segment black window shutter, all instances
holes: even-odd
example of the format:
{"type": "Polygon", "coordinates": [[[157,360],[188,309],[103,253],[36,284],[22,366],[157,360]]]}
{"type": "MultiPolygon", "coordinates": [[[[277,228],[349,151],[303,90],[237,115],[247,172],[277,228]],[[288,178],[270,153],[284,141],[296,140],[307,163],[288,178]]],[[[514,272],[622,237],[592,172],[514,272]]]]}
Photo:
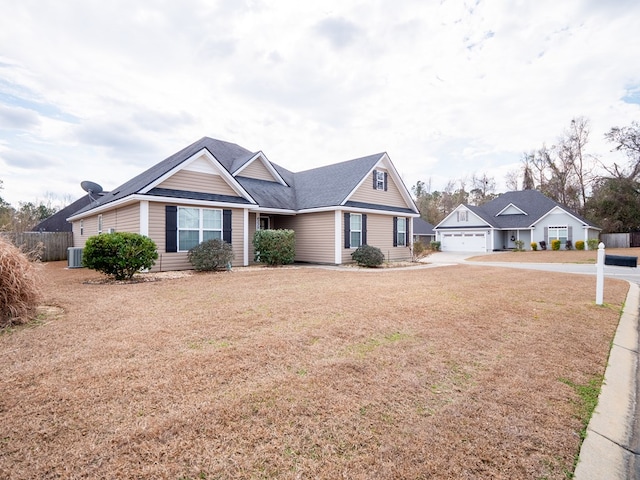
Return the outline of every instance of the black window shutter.
{"type": "Polygon", "coordinates": [[[165,241],[165,252],[177,252],[177,207],[167,205],[165,208],[165,222],[166,226],[165,241]]]}
{"type": "Polygon", "coordinates": [[[386,171],[384,174],[384,191],[387,191],[387,182],[388,184],[387,179],[388,175],[386,171]]]}
{"type": "Polygon", "coordinates": [[[393,216],[393,246],[396,247],[398,246],[397,238],[398,236],[398,217],[393,216]]]}
{"type": "Polygon", "coordinates": [[[226,208],[223,212],[223,241],[224,241],[230,244],[232,243],[232,210],[226,208]]]}
{"type": "Polygon", "coordinates": [[[344,213],[344,248],[349,249],[350,247],[350,214],[348,213],[344,213]]]}
{"type": "Polygon", "coordinates": [[[361,225],[362,231],[362,245],[367,245],[367,216],[366,214],[362,214],[362,227],[361,225]]]}
{"type": "Polygon", "coordinates": [[[377,189],[377,172],[375,169],[373,172],[373,189],[377,189]]]}

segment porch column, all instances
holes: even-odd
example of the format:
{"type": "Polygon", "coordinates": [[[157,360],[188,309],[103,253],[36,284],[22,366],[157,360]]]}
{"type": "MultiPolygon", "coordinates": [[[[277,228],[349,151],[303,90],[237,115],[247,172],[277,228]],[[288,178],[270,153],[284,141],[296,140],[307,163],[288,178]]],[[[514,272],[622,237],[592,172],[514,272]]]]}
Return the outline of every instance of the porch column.
{"type": "Polygon", "coordinates": [[[243,211],[243,266],[249,266],[249,211],[246,207],[243,211]]]}
{"type": "Polygon", "coordinates": [[[334,264],[342,264],[342,244],[341,234],[343,230],[342,225],[342,213],[339,209],[334,212],[334,264]]]}
{"type": "Polygon", "coordinates": [[[139,230],[140,235],[149,237],[149,201],[144,200],[140,201],[139,230]]]}

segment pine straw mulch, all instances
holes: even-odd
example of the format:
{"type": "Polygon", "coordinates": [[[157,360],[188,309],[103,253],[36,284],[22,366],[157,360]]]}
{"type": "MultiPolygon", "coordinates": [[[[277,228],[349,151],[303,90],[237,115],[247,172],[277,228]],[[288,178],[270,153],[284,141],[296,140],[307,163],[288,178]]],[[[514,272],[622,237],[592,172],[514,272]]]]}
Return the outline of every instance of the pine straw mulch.
{"type": "Polygon", "coordinates": [[[88,270],[66,270],[61,262],[46,265],[45,303],[63,309],[64,314],[33,328],[20,327],[0,335],[3,374],[0,380],[0,478],[157,478],[178,479],[295,478],[348,479],[483,478],[565,478],[579,449],[578,395],[562,379],[582,385],[603,372],[628,283],[606,279],[604,308],[594,305],[595,278],[464,265],[437,268],[377,271],[328,270],[315,268],[251,269],[122,285],[84,283],[100,276],[88,270]]]}

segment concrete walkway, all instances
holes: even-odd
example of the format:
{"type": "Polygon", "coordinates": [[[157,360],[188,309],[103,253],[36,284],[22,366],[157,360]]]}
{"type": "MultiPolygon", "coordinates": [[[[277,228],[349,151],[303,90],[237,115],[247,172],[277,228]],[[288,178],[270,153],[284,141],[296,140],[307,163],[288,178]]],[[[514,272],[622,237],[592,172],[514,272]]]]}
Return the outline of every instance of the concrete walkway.
{"type": "MultiPolygon", "coordinates": [[[[598,403],[587,429],[587,435],[582,445],[574,475],[575,480],[619,480],[640,479],[640,321],[640,285],[629,280],[630,287],[620,321],[613,342],[598,403]]],[[[434,265],[442,265],[464,263],[466,258],[475,254],[439,252],[428,257],[427,261],[434,265]]],[[[472,262],[476,265],[481,265],[485,262],[472,262]]],[[[502,266],[497,263],[491,263],[491,266],[502,266]]],[[[509,268],[518,267],[509,263],[509,268]]],[[[544,269],[538,264],[537,268],[544,269]]],[[[522,268],[528,268],[523,264],[522,268]]]]}
{"type": "Polygon", "coordinates": [[[634,283],[630,283],[630,289],[626,299],[624,310],[613,342],[602,388],[595,411],[588,426],[587,435],[583,443],[574,475],[575,480],[630,479],[640,479],[640,388],[638,380],[639,364],[639,332],[638,319],[640,295],[640,287],[634,283]]]}

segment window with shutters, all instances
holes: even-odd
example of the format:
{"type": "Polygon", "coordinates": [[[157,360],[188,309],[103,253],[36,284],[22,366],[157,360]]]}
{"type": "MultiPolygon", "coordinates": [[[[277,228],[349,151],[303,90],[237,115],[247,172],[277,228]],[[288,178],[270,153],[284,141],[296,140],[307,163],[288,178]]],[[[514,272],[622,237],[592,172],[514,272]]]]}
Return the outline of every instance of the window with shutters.
{"type": "Polygon", "coordinates": [[[223,239],[223,233],[222,210],[214,209],[206,209],[186,207],[178,207],[178,251],[187,251],[204,241],[212,239],[223,239]]]}
{"type": "Polygon", "coordinates": [[[350,248],[356,248],[362,245],[362,214],[350,214],[350,248]]]}
{"type": "Polygon", "coordinates": [[[396,246],[407,246],[407,218],[398,217],[397,219],[396,246]]]}
{"type": "Polygon", "coordinates": [[[458,222],[467,222],[468,220],[468,211],[464,210],[461,210],[457,212],[458,219],[458,222]]]}
{"type": "Polygon", "coordinates": [[[568,228],[565,224],[565,226],[548,226],[548,236],[549,242],[552,240],[557,239],[561,241],[561,245],[565,245],[568,238],[568,228]]]}
{"type": "Polygon", "coordinates": [[[385,184],[385,173],[381,171],[376,171],[376,189],[379,190],[384,190],[385,184]]]}

